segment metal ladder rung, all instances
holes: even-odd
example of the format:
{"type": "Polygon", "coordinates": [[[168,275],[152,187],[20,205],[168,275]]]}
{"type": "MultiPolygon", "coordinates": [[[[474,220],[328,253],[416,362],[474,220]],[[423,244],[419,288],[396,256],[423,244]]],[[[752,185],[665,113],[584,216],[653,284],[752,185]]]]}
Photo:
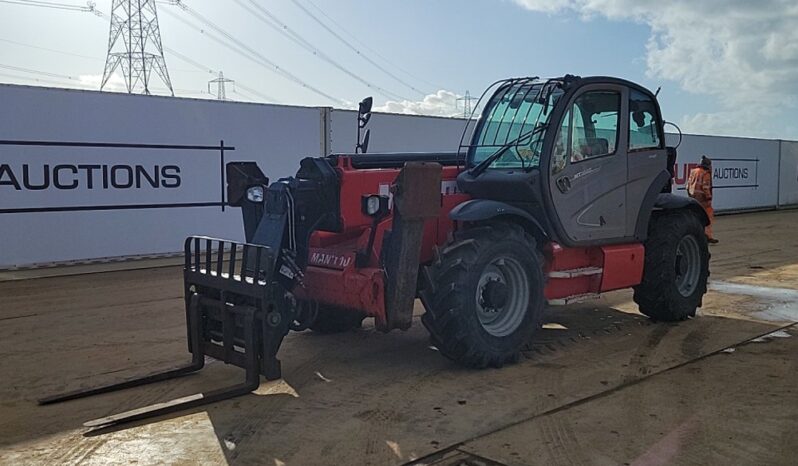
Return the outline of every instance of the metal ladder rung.
{"type": "Polygon", "coordinates": [[[583,293],[585,294],[580,294],[557,299],[552,299],[548,300],[548,305],[565,305],[572,304],[588,300],[600,298],[600,293],[583,293]]]}
{"type": "Polygon", "coordinates": [[[603,267],[585,267],[583,268],[579,268],[564,270],[557,270],[549,272],[549,278],[572,278],[576,277],[585,276],[598,275],[603,273],[603,267]]]}

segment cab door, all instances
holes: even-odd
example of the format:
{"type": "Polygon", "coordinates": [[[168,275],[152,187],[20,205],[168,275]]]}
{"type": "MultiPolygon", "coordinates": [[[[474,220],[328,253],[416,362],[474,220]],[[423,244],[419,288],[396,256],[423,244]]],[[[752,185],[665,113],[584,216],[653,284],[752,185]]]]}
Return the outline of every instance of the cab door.
{"type": "Polygon", "coordinates": [[[571,244],[589,245],[616,241],[625,237],[627,228],[627,134],[621,129],[626,127],[628,91],[624,86],[608,84],[587,85],[571,98],[559,128],[552,154],[549,189],[554,208],[563,232],[571,244]]]}
{"type": "Polygon", "coordinates": [[[653,96],[632,88],[629,92],[628,129],[628,154],[627,213],[627,236],[644,235],[648,229],[646,224],[638,225],[638,219],[649,218],[641,210],[650,208],[654,199],[649,196],[660,192],[669,178],[667,163],[667,155],[660,123],[661,119],[659,109],[653,96]]]}

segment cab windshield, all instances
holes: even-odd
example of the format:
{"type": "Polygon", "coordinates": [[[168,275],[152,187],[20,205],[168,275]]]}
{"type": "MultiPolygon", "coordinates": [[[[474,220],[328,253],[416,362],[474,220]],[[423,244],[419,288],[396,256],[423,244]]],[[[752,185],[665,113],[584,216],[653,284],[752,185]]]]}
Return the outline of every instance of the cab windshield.
{"type": "Polygon", "coordinates": [[[563,92],[556,81],[543,82],[531,79],[510,80],[499,86],[487,103],[468,150],[469,165],[473,167],[500,151],[502,153],[486,168],[538,168],[543,141],[548,123],[553,107],[563,92]]]}

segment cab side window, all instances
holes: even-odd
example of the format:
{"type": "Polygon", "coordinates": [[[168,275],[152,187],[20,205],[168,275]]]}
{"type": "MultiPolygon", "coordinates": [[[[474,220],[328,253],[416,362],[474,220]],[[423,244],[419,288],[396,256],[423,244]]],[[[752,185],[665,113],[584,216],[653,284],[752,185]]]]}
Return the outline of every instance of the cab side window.
{"type": "Polygon", "coordinates": [[[639,150],[656,149],[661,148],[661,144],[659,132],[657,128],[656,106],[654,100],[645,94],[635,90],[630,91],[629,114],[629,151],[639,150]]]}
{"type": "Polygon", "coordinates": [[[560,172],[565,168],[568,155],[568,142],[571,124],[571,112],[569,109],[565,115],[556,137],[553,153],[552,166],[552,173],[556,174],[560,172]]]}
{"type": "Polygon", "coordinates": [[[576,99],[571,109],[572,116],[570,158],[572,162],[576,162],[615,153],[618,142],[618,129],[621,104],[621,98],[620,93],[612,91],[591,91],[583,94],[576,99]]]}

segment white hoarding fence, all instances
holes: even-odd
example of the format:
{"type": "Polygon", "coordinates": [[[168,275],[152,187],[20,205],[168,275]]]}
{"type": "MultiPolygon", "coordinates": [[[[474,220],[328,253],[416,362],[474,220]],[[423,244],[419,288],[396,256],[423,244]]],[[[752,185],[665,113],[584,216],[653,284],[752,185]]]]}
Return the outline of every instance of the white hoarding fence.
{"type": "Polygon", "coordinates": [[[125,256],[147,256],[181,252],[185,237],[198,234],[244,240],[240,209],[223,207],[224,184],[222,164],[229,161],[255,161],[271,180],[296,173],[301,157],[322,155],[319,108],[227,102],[7,85],[0,85],[0,150],[0,269],[46,263],[83,261],[125,256]]]}
{"type": "MultiPolygon", "coordinates": [[[[109,257],[151,255],[180,252],[184,237],[199,233],[242,241],[243,228],[239,209],[224,207],[224,181],[223,164],[227,161],[255,161],[271,180],[295,174],[302,157],[353,152],[356,135],[356,112],[323,108],[243,103],[44,88],[0,84],[0,178],[0,269],[34,264],[91,260],[109,257]]],[[[374,114],[368,126],[372,131],[370,151],[455,151],[464,122],[456,119],[374,114]]]]}
{"type": "Polygon", "coordinates": [[[781,141],[781,152],[779,174],[779,192],[778,203],[780,207],[794,206],[798,205],[798,142],[786,141],[781,141]]]}
{"type": "Polygon", "coordinates": [[[719,189],[728,188],[759,188],[758,171],[759,165],[761,161],[758,159],[732,159],[716,158],[712,160],[714,186],[719,189]]]}
{"type": "MultiPolygon", "coordinates": [[[[369,152],[457,152],[461,136],[466,123],[466,119],[454,118],[374,113],[366,128],[371,131],[369,152]]],[[[353,153],[356,142],[357,111],[332,109],[330,113],[329,134],[329,153],[353,153]]]]}
{"type": "MultiPolygon", "coordinates": [[[[675,192],[686,196],[686,184],[690,171],[699,165],[701,156],[705,155],[712,160],[713,184],[714,195],[713,206],[717,211],[737,211],[753,209],[775,208],[778,201],[779,141],[741,138],[684,135],[682,142],[677,151],[677,157],[675,177],[675,192]]],[[[678,143],[678,136],[669,134],[667,139],[669,146],[678,143]]]]}
{"type": "MultiPolygon", "coordinates": [[[[0,84],[0,269],[35,264],[180,252],[185,237],[197,234],[243,240],[243,229],[239,209],[225,207],[224,163],[228,161],[255,161],[271,180],[295,174],[302,157],[354,152],[356,140],[356,112],[348,110],[229,102],[56,89],[0,84]]],[[[798,142],[686,135],[678,151],[676,192],[685,195],[684,186],[690,169],[705,155],[714,160],[715,207],[721,211],[772,208],[798,203],[798,142]]],[[[375,113],[367,126],[372,131],[369,152],[456,152],[466,121],[462,119],[375,113]]],[[[670,146],[676,143],[676,135],[667,135],[670,146]]]]}
{"type": "Polygon", "coordinates": [[[216,146],[176,145],[41,141],[7,141],[0,141],[0,214],[139,209],[225,206],[225,189],[224,176],[225,152],[229,154],[235,149],[221,142],[216,146]]]}

